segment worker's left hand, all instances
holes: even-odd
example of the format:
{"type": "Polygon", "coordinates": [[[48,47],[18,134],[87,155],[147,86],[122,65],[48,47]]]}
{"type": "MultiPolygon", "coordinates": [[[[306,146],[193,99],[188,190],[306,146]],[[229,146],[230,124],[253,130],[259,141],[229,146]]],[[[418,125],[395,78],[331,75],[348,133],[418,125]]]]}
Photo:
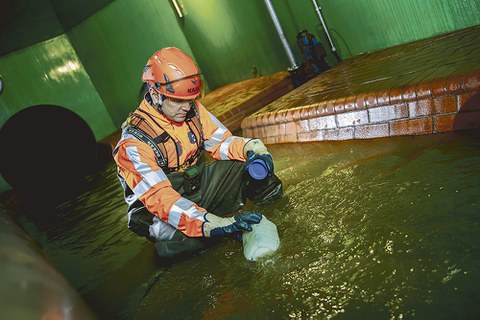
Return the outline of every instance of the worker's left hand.
{"type": "Polygon", "coordinates": [[[261,221],[262,217],[261,213],[255,212],[247,212],[227,218],[222,218],[208,212],[205,216],[206,221],[203,227],[204,235],[207,237],[217,237],[234,235],[239,233],[243,231],[252,231],[251,224],[257,224],[261,221]]]}
{"type": "Polygon", "coordinates": [[[252,162],[258,159],[259,159],[263,160],[267,168],[268,172],[268,176],[272,176],[274,168],[272,156],[269,153],[261,154],[254,153],[253,151],[248,151],[247,154],[247,159],[245,165],[245,170],[248,170],[248,168],[252,162]]]}
{"type": "Polygon", "coordinates": [[[244,147],[246,159],[245,169],[248,169],[249,166],[254,160],[259,159],[263,160],[268,170],[268,175],[271,176],[274,171],[273,159],[271,155],[267,150],[267,149],[263,143],[260,139],[251,139],[244,147]]]}

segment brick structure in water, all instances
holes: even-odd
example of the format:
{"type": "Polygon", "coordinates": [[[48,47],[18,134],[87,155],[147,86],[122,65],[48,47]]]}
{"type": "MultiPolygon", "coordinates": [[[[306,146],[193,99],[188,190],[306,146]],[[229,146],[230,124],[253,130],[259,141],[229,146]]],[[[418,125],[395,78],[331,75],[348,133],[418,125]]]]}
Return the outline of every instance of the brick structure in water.
{"type": "Polygon", "coordinates": [[[346,60],[323,74],[316,77],[248,117],[242,122],[243,136],[248,137],[259,137],[267,144],[330,140],[364,139],[405,135],[417,135],[480,128],[480,25],[470,28],[398,46],[364,54],[346,60]]]}

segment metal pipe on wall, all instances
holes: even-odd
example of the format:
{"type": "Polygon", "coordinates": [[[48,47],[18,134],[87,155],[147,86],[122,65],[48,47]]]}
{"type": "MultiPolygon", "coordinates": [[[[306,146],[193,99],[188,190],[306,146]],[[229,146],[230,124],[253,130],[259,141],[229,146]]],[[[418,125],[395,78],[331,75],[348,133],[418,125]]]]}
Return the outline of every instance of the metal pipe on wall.
{"type": "Polygon", "coordinates": [[[315,8],[323,27],[328,39],[331,46],[331,50],[335,57],[336,57],[337,61],[339,61],[341,60],[334,45],[328,30],[325,22],[321,13],[321,9],[318,5],[316,1],[317,0],[312,0],[312,2],[315,8]]]}
{"type": "Polygon", "coordinates": [[[273,21],[281,40],[288,57],[290,61],[291,66],[289,69],[291,70],[295,70],[299,68],[299,67],[296,62],[292,51],[289,45],[277,16],[275,11],[270,1],[271,0],[264,0],[273,21]]]}

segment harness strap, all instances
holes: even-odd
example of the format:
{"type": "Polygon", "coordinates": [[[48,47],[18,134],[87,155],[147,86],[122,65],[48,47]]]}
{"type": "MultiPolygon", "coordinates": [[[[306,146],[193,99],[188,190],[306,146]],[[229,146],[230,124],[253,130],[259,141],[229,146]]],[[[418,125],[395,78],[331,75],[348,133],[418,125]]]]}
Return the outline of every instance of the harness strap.
{"type": "Polygon", "coordinates": [[[161,143],[169,138],[169,135],[165,130],[162,134],[154,138],[153,141],[157,144],[161,143]]]}
{"type": "Polygon", "coordinates": [[[155,155],[157,162],[158,165],[163,169],[167,167],[168,163],[167,159],[166,158],[161,151],[158,146],[154,141],[153,139],[146,135],[138,128],[133,126],[126,127],[126,131],[134,136],[141,141],[145,142],[145,143],[151,147],[155,155]]]}
{"type": "MultiPolygon", "coordinates": [[[[198,132],[199,130],[200,140],[198,145],[200,150],[204,148],[204,142],[203,129],[202,125],[196,104],[194,100],[192,100],[190,104],[191,104],[191,110],[195,111],[194,112],[194,114],[198,122],[199,125],[198,132]]],[[[189,120],[195,125],[195,124],[190,118],[189,120]]]]}

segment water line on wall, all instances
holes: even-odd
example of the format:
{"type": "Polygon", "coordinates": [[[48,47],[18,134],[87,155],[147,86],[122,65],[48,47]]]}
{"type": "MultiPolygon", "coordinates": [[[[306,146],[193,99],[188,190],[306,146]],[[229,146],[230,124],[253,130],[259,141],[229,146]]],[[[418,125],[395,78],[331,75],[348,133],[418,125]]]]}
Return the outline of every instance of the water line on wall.
{"type": "Polygon", "coordinates": [[[289,59],[291,66],[288,70],[297,70],[299,67],[296,62],[292,51],[290,47],[283,31],[283,29],[280,23],[273,7],[270,1],[271,0],[264,0],[265,3],[273,21],[278,33],[283,45],[289,59]]]}

